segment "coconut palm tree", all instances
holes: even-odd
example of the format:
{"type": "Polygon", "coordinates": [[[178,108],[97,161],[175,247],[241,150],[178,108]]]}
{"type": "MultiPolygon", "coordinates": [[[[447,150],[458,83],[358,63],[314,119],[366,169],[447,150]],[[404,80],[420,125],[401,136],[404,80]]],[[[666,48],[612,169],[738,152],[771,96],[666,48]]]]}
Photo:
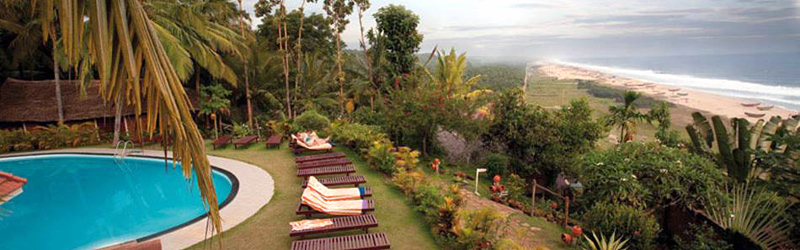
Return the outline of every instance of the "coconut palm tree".
{"type": "MultiPolygon", "coordinates": [[[[31,18],[26,15],[18,15],[18,13],[30,13],[31,8],[30,3],[22,1],[10,1],[5,3],[0,20],[0,28],[12,32],[17,36],[10,42],[10,47],[13,51],[13,63],[19,65],[21,61],[32,60],[40,45],[47,42],[42,36],[42,28],[41,21],[35,18],[31,18]]],[[[53,70],[56,100],[58,124],[63,124],[64,120],[62,97],[60,85],[60,73],[57,52],[58,41],[55,37],[55,30],[47,39],[51,40],[52,52],[53,70]]]]}
{"type": "Polygon", "coordinates": [[[144,3],[145,9],[153,21],[159,36],[181,80],[186,81],[191,77],[193,72],[197,75],[197,67],[202,67],[213,77],[224,80],[233,86],[237,85],[237,75],[222,58],[222,54],[231,54],[239,57],[243,56],[242,50],[246,48],[245,40],[252,39],[252,35],[247,33],[239,34],[231,24],[235,14],[239,12],[233,4],[222,0],[195,0],[185,1],[151,0],[144,3]]]}
{"type": "Polygon", "coordinates": [[[632,104],[641,97],[641,93],[630,91],[624,92],[623,105],[609,107],[610,114],[606,117],[606,125],[620,128],[620,135],[619,142],[622,143],[632,141],[636,130],[636,123],[646,120],[647,116],[637,110],[637,108],[632,104]]]}
{"type": "Polygon", "coordinates": [[[151,20],[141,1],[135,0],[58,1],[53,0],[34,1],[34,7],[42,24],[43,37],[54,35],[61,41],[60,51],[65,55],[65,60],[68,65],[73,66],[83,63],[88,67],[78,67],[82,75],[93,70],[99,77],[101,95],[108,101],[115,101],[117,96],[125,96],[128,103],[134,106],[137,116],[146,111],[148,116],[147,131],[152,134],[157,129],[174,142],[172,148],[174,160],[181,163],[183,175],[188,179],[194,173],[201,196],[206,206],[213,230],[218,233],[223,230],[209,162],[206,155],[204,142],[190,112],[190,104],[177,72],[168,55],[155,22],[151,20]],[[86,47],[91,53],[91,61],[84,52],[79,53],[86,47]],[[57,26],[61,32],[55,34],[55,29],[50,26],[57,26]]]}

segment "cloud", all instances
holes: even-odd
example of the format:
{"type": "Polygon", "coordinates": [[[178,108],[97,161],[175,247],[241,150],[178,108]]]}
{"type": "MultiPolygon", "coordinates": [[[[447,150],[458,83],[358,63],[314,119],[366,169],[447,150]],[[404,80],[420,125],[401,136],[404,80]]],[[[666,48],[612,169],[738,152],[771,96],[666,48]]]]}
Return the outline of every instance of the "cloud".
{"type": "Polygon", "coordinates": [[[565,6],[551,3],[537,3],[533,2],[535,3],[521,3],[513,4],[509,6],[510,8],[533,9],[549,9],[562,8],[565,6]]]}

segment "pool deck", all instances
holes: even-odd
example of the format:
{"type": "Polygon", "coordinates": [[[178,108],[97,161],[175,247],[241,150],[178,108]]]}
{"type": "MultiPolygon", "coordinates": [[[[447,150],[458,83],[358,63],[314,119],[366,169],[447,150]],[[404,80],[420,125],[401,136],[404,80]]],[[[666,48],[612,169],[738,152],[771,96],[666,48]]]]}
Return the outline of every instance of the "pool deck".
{"type": "MultiPolygon", "coordinates": [[[[239,189],[235,198],[220,211],[224,231],[230,229],[243,222],[271,200],[274,193],[274,180],[266,171],[254,165],[235,160],[220,157],[208,156],[211,165],[226,170],[235,175],[239,182],[239,189]]],[[[204,219],[155,238],[161,240],[162,249],[184,249],[202,241],[207,237],[206,220],[204,219]]],[[[4,157],[54,153],[83,153],[114,154],[115,149],[93,148],[84,148],[80,149],[63,149],[6,154],[0,155],[4,157]]],[[[163,157],[165,152],[154,150],[145,150],[141,152],[130,156],[163,157]]],[[[168,157],[172,156],[171,152],[168,152],[168,157]]],[[[209,237],[212,232],[208,232],[209,237]]]]}

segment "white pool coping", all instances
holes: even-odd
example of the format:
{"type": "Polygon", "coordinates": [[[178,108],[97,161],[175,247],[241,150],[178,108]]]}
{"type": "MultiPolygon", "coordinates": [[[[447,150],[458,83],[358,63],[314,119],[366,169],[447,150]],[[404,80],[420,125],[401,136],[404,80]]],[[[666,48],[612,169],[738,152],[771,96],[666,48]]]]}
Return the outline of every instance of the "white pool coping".
{"type": "MultiPolygon", "coordinates": [[[[266,171],[254,165],[236,160],[208,155],[210,164],[218,168],[228,171],[238,179],[239,187],[238,192],[233,200],[220,210],[223,227],[223,232],[234,227],[253,215],[271,200],[274,193],[274,180],[266,171]]],[[[206,218],[180,228],[155,238],[161,240],[162,249],[185,249],[206,239],[206,218]]],[[[113,154],[115,149],[93,148],[84,148],[80,149],[63,149],[4,154],[0,156],[17,156],[58,153],[84,153],[113,154]]],[[[164,157],[164,152],[156,150],[144,150],[143,152],[132,156],[164,157]]],[[[171,152],[168,152],[168,157],[172,156],[171,152]]],[[[207,235],[211,237],[211,231],[207,235]]]]}

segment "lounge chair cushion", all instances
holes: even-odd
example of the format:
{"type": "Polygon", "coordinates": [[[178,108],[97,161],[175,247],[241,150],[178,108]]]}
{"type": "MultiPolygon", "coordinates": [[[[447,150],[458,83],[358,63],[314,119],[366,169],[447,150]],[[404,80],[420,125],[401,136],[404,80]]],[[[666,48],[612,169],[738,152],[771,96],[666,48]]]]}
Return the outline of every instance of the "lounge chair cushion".
{"type": "Polygon", "coordinates": [[[365,206],[365,200],[353,200],[331,201],[327,201],[321,197],[318,193],[307,187],[304,191],[301,198],[301,203],[308,206],[313,209],[320,212],[333,215],[359,215],[363,213],[363,209],[365,206]]]}
{"type": "Polygon", "coordinates": [[[365,193],[365,189],[363,187],[349,188],[338,188],[332,189],[327,187],[320,182],[313,176],[310,176],[307,188],[309,188],[313,191],[317,192],[320,196],[320,197],[326,201],[335,201],[346,200],[361,199],[365,193]]]}

